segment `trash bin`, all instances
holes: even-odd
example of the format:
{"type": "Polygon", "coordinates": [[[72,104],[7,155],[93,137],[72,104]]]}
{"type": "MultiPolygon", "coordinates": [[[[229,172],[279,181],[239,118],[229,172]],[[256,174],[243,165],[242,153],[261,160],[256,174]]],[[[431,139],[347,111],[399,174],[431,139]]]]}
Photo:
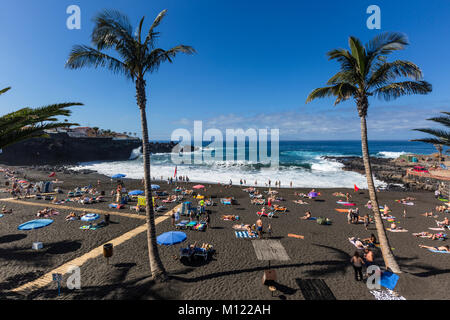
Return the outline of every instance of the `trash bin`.
{"type": "Polygon", "coordinates": [[[108,243],[103,246],[103,254],[105,258],[109,258],[112,257],[113,253],[113,244],[109,243],[108,243]]]}

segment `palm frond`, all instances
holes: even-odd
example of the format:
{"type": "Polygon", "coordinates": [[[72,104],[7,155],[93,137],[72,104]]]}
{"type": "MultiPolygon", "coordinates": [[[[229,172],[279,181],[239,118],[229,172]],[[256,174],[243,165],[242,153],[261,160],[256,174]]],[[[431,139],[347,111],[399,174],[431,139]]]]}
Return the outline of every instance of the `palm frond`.
{"type": "Polygon", "coordinates": [[[172,60],[178,53],[193,54],[196,52],[194,48],[184,45],[179,45],[174,47],[167,51],[160,48],[153,49],[147,57],[146,61],[144,63],[144,72],[148,71],[155,72],[159,68],[160,64],[166,61],[172,62],[172,60]]]}
{"type": "Polygon", "coordinates": [[[11,89],[11,87],[7,87],[5,88],[0,90],[0,95],[5,93],[11,89]]]}
{"type": "Polygon", "coordinates": [[[410,78],[416,81],[422,79],[422,72],[419,67],[415,64],[409,61],[399,60],[395,60],[397,61],[379,63],[375,64],[374,69],[369,79],[368,84],[368,88],[373,86],[378,87],[385,85],[394,80],[398,77],[405,77],[410,78]]]}
{"type": "Polygon", "coordinates": [[[336,97],[335,106],[342,101],[346,100],[350,98],[357,92],[357,88],[350,84],[346,83],[340,83],[333,86],[318,88],[314,90],[309,94],[307,98],[306,103],[308,103],[316,99],[334,96],[336,97]]]}
{"type": "Polygon", "coordinates": [[[379,98],[388,101],[405,95],[420,94],[427,94],[433,90],[431,84],[425,81],[404,81],[402,82],[397,82],[388,84],[373,91],[373,94],[379,98]]]}
{"type": "Polygon", "coordinates": [[[404,49],[405,46],[409,44],[407,37],[405,34],[397,32],[385,32],[376,36],[370,41],[366,45],[366,49],[367,55],[370,61],[372,61],[378,56],[384,56],[389,54],[395,51],[404,49]]]}
{"type": "Polygon", "coordinates": [[[151,26],[144,42],[145,47],[149,46],[151,50],[152,49],[154,48],[154,43],[157,38],[159,34],[159,32],[155,32],[155,28],[158,27],[167,13],[167,9],[161,11],[158,15],[153,22],[151,26]]]}
{"type": "Polygon", "coordinates": [[[129,68],[121,61],[117,59],[88,46],[81,45],[77,45],[73,47],[65,66],[70,69],[79,69],[85,67],[104,67],[116,73],[122,74],[129,78],[133,78],[133,74],[131,74],[129,68]]]}

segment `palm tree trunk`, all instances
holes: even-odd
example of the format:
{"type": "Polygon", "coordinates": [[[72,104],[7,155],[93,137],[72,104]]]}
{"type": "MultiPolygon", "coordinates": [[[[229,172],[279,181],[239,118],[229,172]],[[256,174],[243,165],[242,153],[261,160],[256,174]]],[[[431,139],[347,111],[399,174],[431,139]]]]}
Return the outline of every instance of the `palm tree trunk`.
{"type": "Polygon", "coordinates": [[[142,136],[142,143],[144,166],[144,184],[146,203],[147,240],[150,267],[153,280],[166,280],[166,272],[159,255],[156,239],[156,233],[153,202],[152,197],[151,183],[150,176],[150,159],[149,142],[147,121],[146,114],[146,104],[145,81],[141,78],[136,78],[136,93],[137,103],[139,107],[141,116],[142,136]]]}
{"type": "Polygon", "coordinates": [[[391,250],[390,244],[389,243],[381,216],[379,206],[375,189],[371,166],[370,162],[367,138],[367,129],[366,120],[365,116],[361,116],[361,140],[363,160],[365,168],[366,176],[370,198],[373,208],[375,223],[376,227],[381,250],[384,261],[386,267],[391,269],[395,273],[402,273],[391,250]]]}

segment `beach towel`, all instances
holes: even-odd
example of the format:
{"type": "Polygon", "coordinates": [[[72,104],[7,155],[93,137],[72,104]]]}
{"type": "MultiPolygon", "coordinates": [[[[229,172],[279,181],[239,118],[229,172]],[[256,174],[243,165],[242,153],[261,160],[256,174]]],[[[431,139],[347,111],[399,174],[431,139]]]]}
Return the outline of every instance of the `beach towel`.
{"type": "Polygon", "coordinates": [[[448,199],[440,198],[439,199],[439,200],[444,202],[448,202],[448,199]]]}
{"type": "Polygon", "coordinates": [[[394,290],[399,278],[399,276],[393,273],[386,271],[384,272],[382,272],[380,279],[380,285],[391,290],[394,290]]]}
{"type": "Polygon", "coordinates": [[[255,232],[255,234],[251,236],[252,235],[249,235],[248,231],[235,231],[236,238],[258,238],[258,236],[255,232]]]}
{"type": "Polygon", "coordinates": [[[446,254],[450,253],[450,252],[446,251],[442,251],[431,249],[427,249],[430,251],[434,253],[446,253],[446,254]]]}
{"type": "Polygon", "coordinates": [[[362,241],[360,240],[355,238],[355,239],[350,238],[348,239],[350,243],[354,245],[357,249],[364,249],[368,247],[366,246],[363,245],[363,248],[357,246],[356,243],[357,240],[362,241]]]}
{"type": "Polygon", "coordinates": [[[288,236],[289,237],[301,239],[304,239],[304,236],[300,235],[294,234],[289,233],[288,236]]]}
{"type": "Polygon", "coordinates": [[[356,206],[356,203],[353,203],[341,201],[337,201],[337,205],[338,204],[349,206],[356,206]]]}
{"type": "Polygon", "coordinates": [[[348,213],[350,209],[340,209],[336,208],[335,210],[342,213],[348,213]]]}
{"type": "Polygon", "coordinates": [[[90,226],[88,225],[87,225],[80,226],[80,229],[84,229],[85,230],[90,228],[90,226]]]}
{"type": "Polygon", "coordinates": [[[0,214],[0,218],[4,216],[3,214],[0,214]]]}
{"type": "Polygon", "coordinates": [[[388,290],[371,290],[370,293],[374,296],[376,300],[407,300],[402,296],[400,296],[391,290],[387,289],[388,290]]]}
{"type": "Polygon", "coordinates": [[[389,220],[394,220],[397,219],[393,216],[388,216],[386,217],[382,216],[382,219],[389,220]]]}
{"type": "Polygon", "coordinates": [[[443,228],[428,228],[428,229],[436,231],[445,231],[445,229],[443,228]]]}
{"type": "Polygon", "coordinates": [[[392,230],[391,228],[387,228],[388,231],[393,232],[408,232],[408,230],[404,229],[396,229],[392,230]]]}

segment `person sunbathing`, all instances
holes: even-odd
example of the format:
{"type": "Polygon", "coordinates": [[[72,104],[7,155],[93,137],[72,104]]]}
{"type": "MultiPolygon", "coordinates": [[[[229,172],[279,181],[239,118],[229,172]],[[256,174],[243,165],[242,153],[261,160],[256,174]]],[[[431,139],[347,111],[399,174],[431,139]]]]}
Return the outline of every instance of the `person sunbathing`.
{"type": "Polygon", "coordinates": [[[426,217],[432,217],[433,215],[434,214],[430,211],[431,212],[426,212],[420,215],[422,215],[426,217]]]}
{"type": "Polygon", "coordinates": [[[308,211],[304,214],[306,215],[300,218],[306,220],[307,220],[311,218],[312,216],[310,212],[308,211]]]}
{"type": "Polygon", "coordinates": [[[301,204],[308,204],[308,203],[300,199],[296,200],[293,200],[294,203],[301,204]]]}
{"type": "Polygon", "coordinates": [[[372,233],[370,237],[368,238],[367,238],[361,240],[365,243],[368,243],[369,245],[374,246],[379,243],[377,241],[377,240],[374,234],[372,233]]]}
{"type": "Polygon", "coordinates": [[[44,208],[46,209],[39,210],[37,214],[37,217],[43,217],[48,216],[48,215],[50,211],[48,208],[44,208]]]}
{"type": "Polygon", "coordinates": [[[64,218],[67,220],[74,220],[78,218],[77,214],[75,212],[71,212],[64,218]]]}
{"type": "Polygon", "coordinates": [[[13,209],[11,209],[7,210],[5,205],[4,207],[3,205],[2,209],[2,213],[5,214],[9,214],[13,212],[13,209]]]}
{"type": "Polygon", "coordinates": [[[425,231],[425,232],[416,233],[412,234],[417,237],[427,238],[432,240],[445,239],[445,238],[444,234],[440,233],[433,234],[425,231]]]}
{"type": "Polygon", "coordinates": [[[435,247],[422,245],[419,245],[419,247],[433,250],[440,251],[450,252],[450,248],[449,245],[435,247]]]}
{"type": "Polygon", "coordinates": [[[443,221],[436,221],[437,225],[441,227],[446,227],[450,226],[450,222],[448,218],[449,217],[445,217],[443,221]]]}

